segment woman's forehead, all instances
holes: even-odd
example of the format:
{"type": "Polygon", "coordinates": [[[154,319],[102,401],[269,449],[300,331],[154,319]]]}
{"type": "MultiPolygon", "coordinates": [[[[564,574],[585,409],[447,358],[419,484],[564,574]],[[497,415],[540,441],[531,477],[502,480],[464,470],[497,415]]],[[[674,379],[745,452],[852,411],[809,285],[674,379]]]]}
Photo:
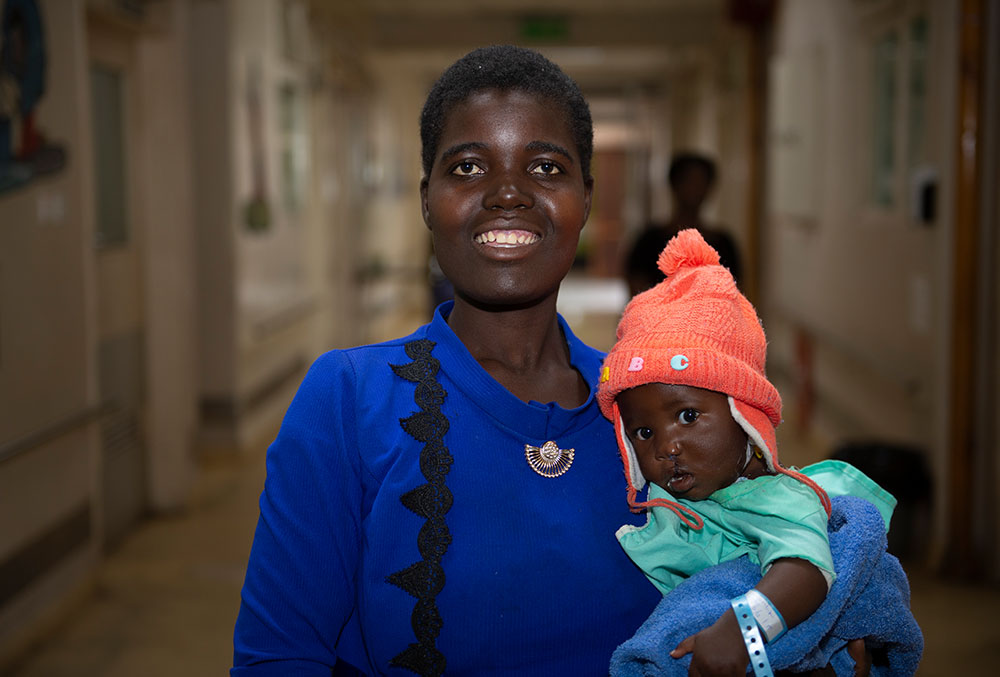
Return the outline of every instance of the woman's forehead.
{"type": "Polygon", "coordinates": [[[483,127],[487,119],[493,120],[501,118],[511,121],[517,121],[544,129],[547,134],[573,137],[566,109],[549,97],[537,93],[516,89],[508,90],[486,89],[476,91],[449,107],[444,117],[443,132],[450,135],[460,134],[483,127]]]}

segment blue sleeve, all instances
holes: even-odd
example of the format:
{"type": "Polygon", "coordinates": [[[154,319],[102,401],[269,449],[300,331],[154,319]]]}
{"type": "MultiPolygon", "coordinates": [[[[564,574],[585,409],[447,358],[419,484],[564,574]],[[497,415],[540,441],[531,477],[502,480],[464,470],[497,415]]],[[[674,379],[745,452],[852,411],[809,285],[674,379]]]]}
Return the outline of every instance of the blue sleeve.
{"type": "Polygon", "coordinates": [[[328,675],[336,660],[336,643],[354,608],[362,494],[361,470],[355,438],[354,407],[356,380],[348,355],[333,351],[314,363],[290,406],[277,437],[267,452],[267,476],[260,502],[260,512],[246,574],[234,638],[234,666],[230,675],[328,675]]]}

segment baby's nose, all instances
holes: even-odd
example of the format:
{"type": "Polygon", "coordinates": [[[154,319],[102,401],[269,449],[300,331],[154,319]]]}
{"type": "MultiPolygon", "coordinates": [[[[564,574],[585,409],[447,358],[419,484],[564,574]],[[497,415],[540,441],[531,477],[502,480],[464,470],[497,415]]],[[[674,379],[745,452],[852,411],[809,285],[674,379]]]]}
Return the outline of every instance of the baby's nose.
{"type": "Polygon", "coordinates": [[[666,441],[658,450],[657,458],[665,462],[673,463],[679,454],[677,445],[672,441],[666,441]]]}

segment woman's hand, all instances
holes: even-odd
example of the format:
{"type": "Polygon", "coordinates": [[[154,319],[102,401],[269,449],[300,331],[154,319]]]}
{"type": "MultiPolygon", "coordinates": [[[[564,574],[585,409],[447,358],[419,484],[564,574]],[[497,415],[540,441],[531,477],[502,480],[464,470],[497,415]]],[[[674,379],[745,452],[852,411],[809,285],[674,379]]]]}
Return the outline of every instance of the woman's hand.
{"type": "Polygon", "coordinates": [[[694,653],[688,674],[693,677],[743,677],[746,673],[749,657],[734,612],[730,609],[712,625],[701,631],[684,639],[671,653],[672,658],[680,658],[689,653],[694,653]]]}

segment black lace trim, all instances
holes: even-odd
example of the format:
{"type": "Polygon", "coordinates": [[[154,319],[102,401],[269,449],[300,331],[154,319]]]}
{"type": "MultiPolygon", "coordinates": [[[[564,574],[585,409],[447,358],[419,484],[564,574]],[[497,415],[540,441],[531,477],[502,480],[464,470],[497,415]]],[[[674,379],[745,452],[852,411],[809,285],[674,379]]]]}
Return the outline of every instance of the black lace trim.
{"type": "Polygon", "coordinates": [[[407,418],[400,419],[400,424],[406,433],[424,444],[420,457],[420,469],[427,482],[402,495],[400,499],[404,506],[426,520],[418,535],[418,549],[423,559],[402,570],[388,576],[386,580],[407,592],[418,600],[410,619],[417,640],[390,661],[391,665],[407,669],[420,675],[443,675],[446,663],[445,657],[434,645],[442,626],[442,620],[434,599],[446,582],[441,560],[451,542],[451,536],[445,521],[445,515],[451,507],[454,498],[444,483],[453,459],[443,441],[450,424],[440,410],[447,393],[435,378],[441,363],[430,355],[435,343],[426,339],[409,342],[405,346],[405,352],[414,361],[405,365],[390,365],[395,374],[416,384],[415,402],[421,409],[407,418]]]}

